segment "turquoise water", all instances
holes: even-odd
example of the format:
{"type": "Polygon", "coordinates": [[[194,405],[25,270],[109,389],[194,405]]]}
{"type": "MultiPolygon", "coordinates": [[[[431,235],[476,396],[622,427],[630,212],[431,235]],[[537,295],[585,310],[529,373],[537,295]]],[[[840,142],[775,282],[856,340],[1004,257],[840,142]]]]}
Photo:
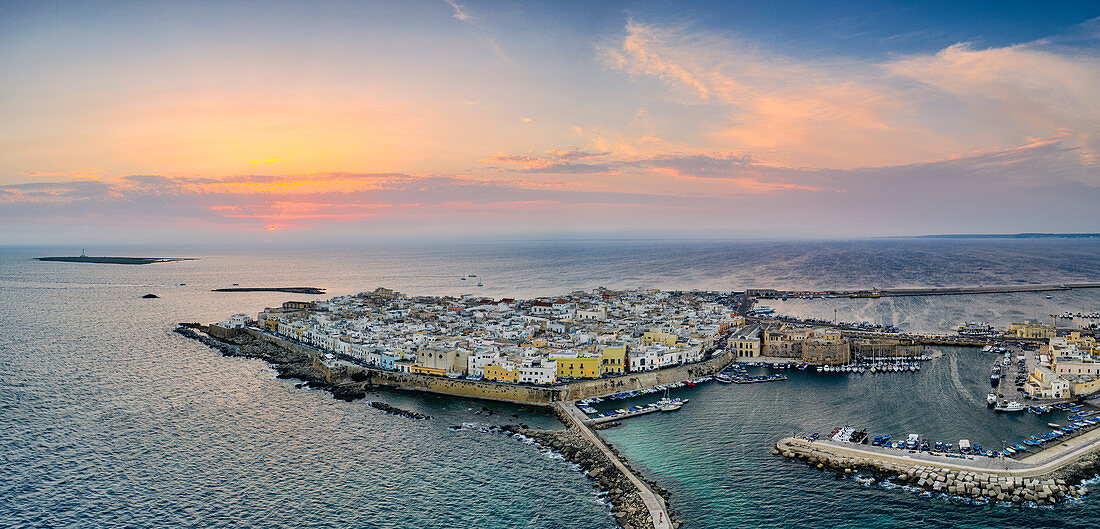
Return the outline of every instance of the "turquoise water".
{"type": "MultiPolygon", "coordinates": [[[[523,421],[533,426],[557,426],[542,410],[490,404],[494,415],[475,414],[484,403],[391,391],[369,397],[434,416],[431,421],[413,421],[380,413],[361,402],[341,403],[322,392],[298,389],[257,360],[227,358],[170,332],[175,321],[211,321],[306,296],[271,293],[212,293],[217,287],[292,285],[327,287],[331,296],[388,286],[413,294],[458,294],[476,290],[456,277],[477,273],[487,296],[534,296],[600,286],[729,290],[796,284],[807,288],[839,286],[1078,281],[1100,278],[1100,244],[1084,241],[631,242],[582,242],[470,244],[428,247],[222,248],[96,248],[90,253],[200,257],[199,261],[136,266],[36,262],[33,256],[74,254],[73,248],[0,248],[0,526],[23,527],[516,527],[612,527],[614,522],[586,479],[569,464],[515,439],[482,431],[481,425],[523,421]],[[161,299],[141,300],[150,291],[161,299]]],[[[673,504],[694,527],[823,526],[1089,527],[1100,515],[1096,498],[1051,510],[974,506],[840,480],[769,455],[776,438],[849,422],[883,433],[971,439],[995,447],[999,438],[1029,434],[1050,418],[996,416],[984,408],[986,361],[968,350],[948,350],[917,375],[822,375],[794,372],[789,382],[739,386],[710,385],[682,391],[693,400],[679,412],[632,419],[606,436],[674,494],[673,504]]],[[[878,305],[874,314],[935,328],[940,312],[987,311],[989,320],[1048,310],[1043,295],[1018,295],[1007,302],[974,296],[935,299],[908,315],[904,305],[878,305]]],[[[1062,310],[1098,310],[1100,295],[1081,291],[1062,310]]],[[[808,304],[805,311],[833,309],[808,304]]]]}

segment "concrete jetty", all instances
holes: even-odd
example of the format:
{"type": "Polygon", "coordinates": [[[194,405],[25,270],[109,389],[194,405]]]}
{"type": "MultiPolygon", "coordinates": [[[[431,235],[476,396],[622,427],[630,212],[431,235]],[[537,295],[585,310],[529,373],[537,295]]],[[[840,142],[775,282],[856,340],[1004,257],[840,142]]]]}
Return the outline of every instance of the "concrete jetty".
{"type": "Polygon", "coordinates": [[[581,435],[599,449],[623,474],[636,488],[649,514],[653,529],[669,529],[673,527],[664,498],[657,494],[629,468],[623,462],[588,425],[590,421],[572,402],[556,402],[554,406],[568,426],[577,429],[581,435]]]}
{"type": "Polygon", "coordinates": [[[862,471],[884,475],[888,478],[935,492],[1015,503],[1033,502],[1039,504],[1052,504],[1087,493],[1087,488],[1076,484],[1100,470],[1100,430],[1095,430],[1020,460],[980,457],[972,459],[949,458],[939,455],[909,450],[897,450],[824,440],[811,441],[799,438],[785,438],[778,442],[773,453],[805,462],[820,470],[828,470],[850,474],[862,471]]]}

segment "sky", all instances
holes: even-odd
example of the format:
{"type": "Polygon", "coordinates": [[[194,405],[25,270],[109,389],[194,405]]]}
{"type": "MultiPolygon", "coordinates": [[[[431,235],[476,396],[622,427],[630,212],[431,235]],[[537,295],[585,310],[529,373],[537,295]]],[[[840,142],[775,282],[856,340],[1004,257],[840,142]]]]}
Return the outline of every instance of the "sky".
{"type": "Polygon", "coordinates": [[[953,233],[1100,232],[1100,2],[1083,2],[491,2],[476,0],[281,2],[37,2],[0,2],[0,244],[190,241],[343,242],[381,239],[595,237],[664,238],[840,238],[953,233]]]}

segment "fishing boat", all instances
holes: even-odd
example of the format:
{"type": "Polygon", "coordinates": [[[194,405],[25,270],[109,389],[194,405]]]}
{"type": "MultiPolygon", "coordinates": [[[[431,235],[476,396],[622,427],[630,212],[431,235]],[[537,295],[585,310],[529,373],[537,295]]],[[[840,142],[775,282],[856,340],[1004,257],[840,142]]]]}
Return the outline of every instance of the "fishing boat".
{"type": "Polygon", "coordinates": [[[1027,407],[1017,401],[1013,401],[1008,403],[996,406],[994,411],[1003,412],[1017,412],[1022,411],[1027,407]]]}
{"type": "Polygon", "coordinates": [[[725,373],[717,373],[714,378],[717,382],[728,384],[733,383],[734,379],[729,375],[725,373]]]}
{"type": "Polygon", "coordinates": [[[992,407],[996,405],[998,397],[996,392],[990,392],[987,396],[987,406],[992,407]]]}

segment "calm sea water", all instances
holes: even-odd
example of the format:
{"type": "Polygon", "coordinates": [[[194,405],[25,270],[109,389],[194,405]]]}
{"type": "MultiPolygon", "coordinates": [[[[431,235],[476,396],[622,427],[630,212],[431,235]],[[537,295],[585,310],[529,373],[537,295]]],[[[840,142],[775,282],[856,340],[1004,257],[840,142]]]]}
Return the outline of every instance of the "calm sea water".
{"type": "MultiPolygon", "coordinates": [[[[333,296],[387,286],[412,294],[458,294],[476,291],[495,297],[547,295],[595,286],[725,290],[778,286],[804,288],[1065,282],[1100,279],[1100,243],[1089,241],[879,241],[846,242],[588,242],[452,244],[431,247],[207,248],[96,248],[93,253],[200,257],[198,261],[136,266],[42,263],[32,256],[74,254],[69,248],[0,248],[0,526],[21,527],[510,527],[613,527],[613,521],[589,484],[570,464],[511,438],[480,431],[480,425],[518,421],[555,428],[556,422],[538,409],[490,404],[493,416],[476,413],[486,403],[390,391],[370,397],[436,417],[420,422],[382,414],[360,402],[337,402],[324,392],[297,389],[257,360],[225,358],[170,331],[176,321],[211,321],[310,295],[213,293],[218,286],[325,286],[333,296]],[[481,289],[457,277],[477,273],[481,289]],[[151,291],[161,299],[140,299],[151,291]]],[[[795,373],[789,382],[734,387],[713,385],[681,390],[692,402],[678,413],[638,418],[607,432],[608,439],[666,487],[692,527],[823,526],[1087,527],[1100,518],[1098,497],[1055,509],[1023,509],[964,504],[837,479],[769,455],[776,438],[849,422],[896,435],[917,433],[946,440],[970,438],[988,446],[1038,431],[1051,418],[997,416],[984,408],[988,358],[969,350],[946,350],[917,375],[824,375],[795,373]]],[[[999,323],[1056,312],[1100,310],[1100,293],[1079,290],[1047,300],[1041,294],[775,303],[786,312],[884,322],[920,331],[948,328],[967,318],[999,323]]]]}

